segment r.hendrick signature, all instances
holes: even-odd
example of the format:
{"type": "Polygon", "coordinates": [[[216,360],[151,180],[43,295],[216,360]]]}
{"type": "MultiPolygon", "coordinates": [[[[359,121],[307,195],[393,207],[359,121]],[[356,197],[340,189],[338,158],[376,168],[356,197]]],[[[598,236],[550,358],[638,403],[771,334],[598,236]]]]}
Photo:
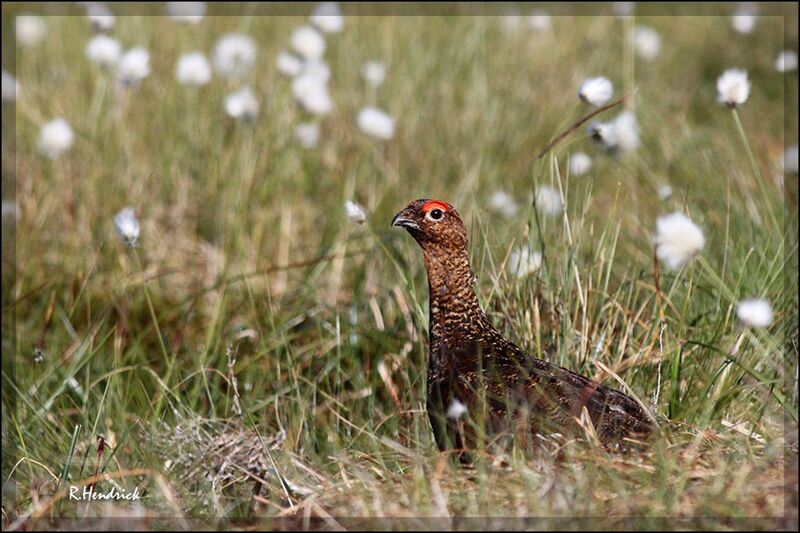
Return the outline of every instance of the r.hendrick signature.
{"type": "Polygon", "coordinates": [[[103,492],[95,491],[94,486],[89,485],[84,487],[70,486],[69,491],[69,496],[70,500],[102,500],[106,501],[110,500],[117,501],[123,500],[130,501],[139,500],[141,496],[138,487],[135,487],[131,493],[124,489],[119,490],[113,486],[109,492],[103,492]]]}

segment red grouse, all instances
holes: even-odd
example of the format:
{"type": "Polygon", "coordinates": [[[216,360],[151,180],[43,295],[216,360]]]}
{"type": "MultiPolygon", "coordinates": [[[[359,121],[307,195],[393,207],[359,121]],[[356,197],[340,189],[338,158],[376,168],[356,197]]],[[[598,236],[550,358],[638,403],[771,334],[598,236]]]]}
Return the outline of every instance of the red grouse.
{"type": "Polygon", "coordinates": [[[430,301],[430,350],[427,379],[427,409],[437,445],[442,450],[456,449],[462,453],[477,446],[481,434],[489,440],[513,434],[529,439],[536,435],[581,433],[579,419],[588,430],[585,418],[587,412],[598,439],[607,447],[626,448],[626,443],[646,438],[652,429],[647,415],[637,402],[624,394],[526,353],[499,333],[481,309],[474,288],[475,278],[469,263],[466,229],[458,213],[450,204],[435,200],[419,199],[393,217],[392,225],[405,228],[421,247],[428,277],[430,301]]]}

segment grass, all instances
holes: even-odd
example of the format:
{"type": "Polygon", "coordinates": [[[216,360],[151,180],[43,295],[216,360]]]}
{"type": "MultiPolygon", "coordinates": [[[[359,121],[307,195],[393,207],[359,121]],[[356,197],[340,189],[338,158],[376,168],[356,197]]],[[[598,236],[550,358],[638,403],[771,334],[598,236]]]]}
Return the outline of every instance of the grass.
{"type": "MultiPolygon", "coordinates": [[[[48,35],[38,46],[16,50],[15,74],[24,91],[16,104],[4,104],[3,155],[4,195],[14,188],[18,217],[3,220],[3,235],[15,237],[13,272],[4,246],[3,311],[3,525],[18,527],[31,515],[47,520],[103,516],[240,518],[254,516],[358,525],[345,517],[392,517],[407,528],[434,517],[550,517],[538,527],[590,527],[599,516],[615,527],[671,526],[744,527],[744,518],[776,518],[781,528],[797,523],[797,175],[773,179],[797,123],[797,76],[785,80],[771,66],[783,47],[797,48],[796,10],[793,24],[765,15],[749,37],[734,33],[726,16],[636,17],[662,34],[663,53],[652,62],[635,59],[624,38],[633,25],[614,17],[554,18],[552,30],[538,34],[524,26],[508,34],[494,17],[349,17],[342,32],[327,39],[335,112],[323,119],[320,146],[306,151],[293,139],[293,127],[306,117],[292,101],[290,83],[276,72],[273,60],[305,17],[208,17],[197,26],[179,26],[165,17],[118,17],[114,34],[125,46],[144,45],[151,53],[152,74],[135,90],[118,91],[112,75],[90,64],[82,51],[92,31],[84,17],[48,17],[48,35]],[[663,432],[645,455],[618,456],[582,443],[545,443],[537,453],[520,447],[485,452],[468,471],[436,451],[424,408],[428,290],[419,250],[407,235],[388,226],[393,214],[417,197],[441,197],[457,206],[468,225],[472,259],[482,302],[500,331],[531,352],[620,388],[612,372],[656,414],[663,432]],[[179,54],[198,49],[210,54],[216,38],[229,31],[244,31],[258,42],[258,66],[246,80],[262,101],[261,113],[252,125],[226,118],[221,101],[239,85],[219,78],[197,90],[178,86],[172,72],[179,54]],[[538,161],[533,157],[564,129],[591,111],[574,96],[582,78],[607,75],[641,123],[641,147],[629,156],[611,157],[592,145],[582,127],[538,161]],[[678,210],[702,226],[708,244],[700,256],[678,271],[654,270],[652,240],[656,216],[678,210]],[[90,479],[99,463],[101,490],[139,488],[144,498],[133,504],[75,503],[64,496],[66,486],[90,479]],[[748,69],[754,87],[749,101],[734,112],[715,104],[715,77],[732,65],[748,69]],[[56,115],[66,117],[77,134],[73,148],[59,160],[46,160],[37,151],[38,128],[56,115]],[[253,480],[233,467],[234,485],[206,477],[203,471],[249,453],[266,462],[265,489],[253,499],[253,480]],[[387,143],[368,138],[354,124],[358,108],[374,103],[398,118],[397,136],[387,143]],[[765,297],[775,308],[775,323],[765,330],[741,327],[734,306],[745,297],[765,297]],[[509,251],[522,243],[544,252],[543,268],[522,280],[507,274],[509,251]],[[114,234],[113,215],[133,205],[143,228],[140,248],[127,250],[114,234]],[[553,185],[567,201],[563,217],[550,218],[532,208],[536,189],[553,185]],[[522,210],[509,220],[487,210],[488,196],[500,188],[517,197],[522,210]],[[388,80],[374,92],[365,87],[358,68],[373,58],[387,62],[388,80]],[[567,161],[578,150],[593,155],[590,177],[570,176],[567,161]],[[342,205],[353,197],[370,212],[364,226],[348,223],[342,205]],[[662,183],[674,187],[671,199],[658,199],[662,183]],[[97,455],[98,434],[109,444],[97,455]]],[[[20,7],[3,5],[4,29],[20,7]]],[[[774,522],[747,522],[754,527],[774,527],[774,522]]]]}

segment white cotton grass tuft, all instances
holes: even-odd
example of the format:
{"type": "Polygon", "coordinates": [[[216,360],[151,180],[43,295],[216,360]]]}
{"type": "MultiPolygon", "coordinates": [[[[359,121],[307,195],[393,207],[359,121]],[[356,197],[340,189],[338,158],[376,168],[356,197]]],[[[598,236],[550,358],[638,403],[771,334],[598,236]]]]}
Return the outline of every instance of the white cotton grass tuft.
{"type": "Polygon", "coordinates": [[[619,149],[624,153],[629,153],[637,149],[640,144],[640,128],[633,112],[628,111],[624,111],[614,119],[613,124],[616,131],[616,135],[619,149]]]}
{"type": "Polygon", "coordinates": [[[318,124],[314,122],[299,123],[295,128],[295,137],[304,148],[308,149],[316,147],[318,143],[320,135],[320,128],[318,124]]]}
{"type": "Polygon", "coordinates": [[[386,75],[386,68],[383,62],[377,61],[370,61],[361,66],[361,71],[362,77],[371,88],[376,88],[382,84],[386,75]]]}
{"type": "Polygon", "coordinates": [[[302,64],[302,74],[310,76],[325,84],[329,81],[331,74],[330,67],[322,60],[309,60],[302,64]]]}
{"type": "Polygon", "coordinates": [[[307,60],[317,60],[322,58],[326,48],[326,44],[323,36],[311,26],[303,26],[294,30],[290,37],[290,44],[292,49],[301,56],[307,60]]]}
{"type": "Polygon", "coordinates": [[[15,102],[17,99],[21,90],[19,82],[13,75],[2,69],[2,102],[15,102]]]}
{"type": "Polygon", "coordinates": [[[283,51],[278,53],[276,60],[276,66],[279,72],[285,76],[292,77],[298,76],[303,71],[303,62],[293,54],[283,51]]]}
{"type": "Polygon", "coordinates": [[[655,242],[657,258],[666,264],[669,269],[676,270],[686,263],[705,247],[705,238],[700,227],[694,223],[680,211],[671,214],[659,217],[656,222],[656,231],[655,242]]]}
{"type": "Polygon", "coordinates": [[[633,28],[633,42],[634,48],[638,56],[648,61],[655,59],[661,53],[661,38],[657,31],[650,27],[638,25],[633,28]]]}
{"type": "Polygon", "coordinates": [[[1,215],[3,220],[10,218],[15,219],[19,219],[20,215],[19,207],[15,201],[9,200],[2,200],[1,208],[2,210],[1,215]]]}
{"type": "Polygon", "coordinates": [[[755,5],[750,3],[746,3],[741,5],[731,19],[731,24],[734,30],[741,34],[747,35],[753,32],[757,21],[756,12],[757,14],[757,9],[755,5]]]}
{"type": "Polygon", "coordinates": [[[113,31],[116,21],[115,17],[108,7],[105,4],[97,2],[88,2],[85,7],[86,7],[87,16],[94,30],[98,32],[109,32],[113,31]]]}
{"type": "Polygon", "coordinates": [[[766,299],[746,299],[741,301],[737,304],[736,311],[737,317],[744,325],[752,327],[762,328],[770,326],[773,323],[774,313],[771,305],[766,299]]]}
{"type": "Polygon", "coordinates": [[[783,170],[788,173],[794,174],[798,174],[798,145],[796,144],[789,147],[784,151],[782,162],[781,162],[783,170]]]}
{"type": "Polygon", "coordinates": [[[209,62],[203,53],[199,52],[190,52],[180,57],[176,65],[175,75],[180,84],[196,87],[209,83],[212,77],[212,69],[209,62]]]}
{"type": "Polygon", "coordinates": [[[735,107],[744,103],[748,99],[751,87],[751,83],[748,78],[748,74],[746,70],[733,68],[724,71],[717,81],[718,102],[729,107],[735,107]]]}
{"type": "Polygon", "coordinates": [[[592,139],[597,143],[605,150],[610,152],[614,150],[618,147],[619,141],[617,134],[616,128],[613,123],[607,122],[593,121],[588,128],[588,133],[592,139]]]}
{"type": "Polygon", "coordinates": [[[523,246],[515,249],[510,253],[506,267],[508,273],[519,278],[523,278],[539,270],[542,264],[542,255],[538,252],[532,251],[529,246],[523,246]]]}
{"type": "Polygon", "coordinates": [[[626,110],[610,122],[594,122],[589,125],[588,132],[592,139],[599,144],[607,151],[613,153],[620,152],[624,154],[634,151],[640,144],[640,129],[634,114],[626,110]]]}
{"type": "Polygon", "coordinates": [[[613,94],[613,85],[611,81],[604,77],[597,77],[584,80],[581,85],[578,94],[581,100],[593,106],[599,107],[607,103],[611,98],[613,94]]]}
{"type": "Polygon", "coordinates": [[[782,51],[777,58],[775,62],[775,70],[782,73],[791,72],[797,69],[798,63],[798,57],[795,51],[786,49],[782,51]]]}
{"type": "Polygon", "coordinates": [[[461,418],[467,414],[468,410],[467,406],[457,399],[453,399],[447,409],[446,415],[448,419],[457,420],[461,418]]]}
{"type": "Polygon", "coordinates": [[[582,176],[588,173],[592,167],[592,161],[590,156],[583,152],[576,152],[578,153],[570,154],[569,163],[570,174],[574,176],[582,176]]]}
{"type": "Polygon", "coordinates": [[[314,72],[300,74],[292,81],[292,92],[294,97],[306,111],[314,115],[321,116],[326,115],[332,111],[333,107],[333,103],[324,80],[319,78],[314,72]]]}
{"type": "Polygon", "coordinates": [[[256,61],[257,49],[254,41],[249,37],[245,35],[236,33],[230,33],[221,37],[218,41],[214,49],[213,60],[214,66],[218,73],[225,77],[236,79],[245,76],[253,67],[256,61]]]}
{"type": "Polygon", "coordinates": [[[106,35],[101,34],[93,37],[88,41],[84,51],[90,61],[104,68],[110,68],[117,64],[122,53],[122,48],[119,42],[115,39],[106,35]]]}
{"type": "Polygon", "coordinates": [[[345,214],[347,218],[350,222],[360,224],[366,221],[367,216],[366,212],[362,206],[355,202],[347,199],[344,206],[345,214]]]}
{"type": "Polygon", "coordinates": [[[662,184],[658,189],[658,195],[660,199],[665,201],[672,197],[673,192],[673,188],[668,184],[662,184]]]}
{"type": "Polygon", "coordinates": [[[539,9],[534,9],[528,17],[528,24],[531,29],[538,32],[542,32],[551,28],[551,17],[546,11],[539,9]]]}
{"type": "Polygon", "coordinates": [[[546,185],[538,188],[536,195],[536,199],[535,203],[537,208],[541,210],[541,212],[548,216],[555,217],[562,213],[564,207],[562,201],[560,193],[554,188],[546,185]]]}
{"type": "Polygon", "coordinates": [[[252,120],[257,116],[259,109],[259,103],[253,91],[249,87],[245,87],[225,97],[224,107],[227,114],[233,118],[247,121],[252,120]]]}
{"type": "Polygon", "coordinates": [[[116,231],[125,246],[132,247],[138,247],[140,235],[140,225],[137,219],[133,208],[127,207],[118,212],[114,218],[114,222],[116,231]]]}
{"type": "Polygon", "coordinates": [[[117,77],[122,84],[128,86],[134,86],[150,75],[149,55],[148,51],[141,47],[136,47],[124,53],[117,64],[117,77]]]}
{"type": "Polygon", "coordinates": [[[35,15],[25,14],[16,15],[15,28],[17,42],[23,46],[32,46],[38,44],[45,36],[47,32],[46,25],[43,18],[35,15]]]}
{"type": "Polygon", "coordinates": [[[197,24],[202,20],[206,12],[207,7],[206,2],[166,2],[167,12],[172,19],[183,24],[197,24]]]}
{"type": "Polygon", "coordinates": [[[365,107],[359,113],[357,119],[358,126],[364,133],[381,140],[391,140],[395,134],[396,123],[394,118],[386,112],[374,107],[365,107]]]}
{"type": "Polygon", "coordinates": [[[310,18],[310,22],[321,31],[327,33],[338,33],[343,29],[344,19],[338,2],[323,2],[316,8],[310,18]]]}
{"type": "Polygon", "coordinates": [[[492,193],[488,200],[488,206],[490,210],[508,219],[513,218],[518,212],[518,206],[513,196],[502,190],[499,190],[492,193]]]}
{"type": "Polygon", "coordinates": [[[63,118],[57,118],[45,124],[41,129],[38,140],[38,145],[41,152],[48,158],[55,159],[59,157],[64,153],[72,146],[74,138],[74,133],[68,122],[63,118]]]}

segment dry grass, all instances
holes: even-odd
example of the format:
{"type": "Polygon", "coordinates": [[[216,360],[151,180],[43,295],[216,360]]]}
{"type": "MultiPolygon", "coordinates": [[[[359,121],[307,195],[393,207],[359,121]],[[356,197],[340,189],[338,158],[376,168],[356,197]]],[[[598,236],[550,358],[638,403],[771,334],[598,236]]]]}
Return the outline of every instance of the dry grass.
{"type": "MultiPolygon", "coordinates": [[[[327,43],[335,111],[323,120],[320,146],[304,151],[293,138],[293,127],[304,118],[273,61],[303,17],[208,17],[198,26],[182,27],[165,17],[118,17],[115,35],[125,45],[149,48],[153,72],[136,91],[121,91],[83,56],[91,31],[84,17],[49,17],[47,38],[35,48],[17,50],[15,72],[24,90],[15,106],[3,103],[4,117],[16,112],[16,147],[6,118],[3,125],[4,196],[10,175],[16,188],[15,277],[9,278],[4,247],[3,317],[3,526],[21,527],[83,517],[141,518],[154,527],[167,519],[267,517],[286,527],[362,527],[353,517],[397,519],[380,527],[480,526],[479,517],[548,517],[533,527],[790,527],[797,524],[797,175],[776,181],[785,144],[797,142],[797,73],[786,82],[771,66],[783,47],[797,48],[796,7],[791,23],[765,15],[749,37],[733,33],[728,17],[646,16],[635,20],[660,31],[663,51],[655,61],[633,60],[624,36],[633,26],[615,17],[558,17],[548,32],[536,33],[525,26],[508,34],[494,17],[353,17],[327,43]],[[436,451],[424,409],[427,291],[419,252],[407,236],[388,227],[392,215],[416,197],[443,197],[457,206],[468,223],[481,300],[500,330],[534,353],[617,386],[610,369],[657,414],[664,433],[644,455],[616,456],[581,442],[545,442],[540,450],[489,449],[467,470],[436,451]],[[245,31],[258,43],[258,66],[246,81],[260,97],[263,109],[254,124],[238,124],[224,115],[222,99],[237,86],[218,77],[198,91],[177,86],[172,71],[180,53],[199,48],[208,54],[219,36],[228,31],[245,31]],[[594,147],[582,127],[538,162],[533,158],[555,135],[590,111],[574,96],[582,78],[607,75],[638,115],[643,145],[632,155],[613,158],[594,147]],[[651,240],[657,215],[683,210],[702,226],[708,242],[701,256],[678,272],[653,271],[651,240]],[[74,505],[58,490],[94,473],[98,433],[109,443],[100,460],[101,487],[140,488],[145,497],[135,505],[74,505]],[[731,111],[715,104],[715,77],[732,65],[749,69],[753,95],[738,112],[759,171],[755,175],[731,111]],[[54,116],[66,116],[77,134],[71,151],[55,162],[36,152],[38,127],[54,116]],[[367,138],[354,123],[359,107],[375,103],[399,119],[396,138],[386,143],[367,138]],[[768,329],[744,329],[736,322],[735,303],[753,295],[772,301],[776,322],[768,329]],[[504,269],[510,251],[522,242],[544,252],[544,269],[521,281],[504,269]],[[126,250],[114,234],[113,215],[132,205],[142,223],[142,246],[126,250]],[[538,186],[559,187],[568,202],[565,217],[545,218],[530,208],[538,186]],[[499,188],[517,197],[521,212],[508,220],[487,210],[487,197],[499,188]],[[359,65],[375,58],[387,62],[388,80],[373,93],[360,80],[359,65]],[[590,177],[569,176],[567,158],[579,149],[594,157],[590,177]],[[366,225],[348,224],[341,207],[348,197],[358,200],[370,213],[366,225]],[[675,189],[671,199],[660,200],[656,190],[667,182],[675,189]]],[[[20,7],[3,5],[3,26],[20,7]]],[[[4,241],[13,227],[3,215],[4,241]]]]}

